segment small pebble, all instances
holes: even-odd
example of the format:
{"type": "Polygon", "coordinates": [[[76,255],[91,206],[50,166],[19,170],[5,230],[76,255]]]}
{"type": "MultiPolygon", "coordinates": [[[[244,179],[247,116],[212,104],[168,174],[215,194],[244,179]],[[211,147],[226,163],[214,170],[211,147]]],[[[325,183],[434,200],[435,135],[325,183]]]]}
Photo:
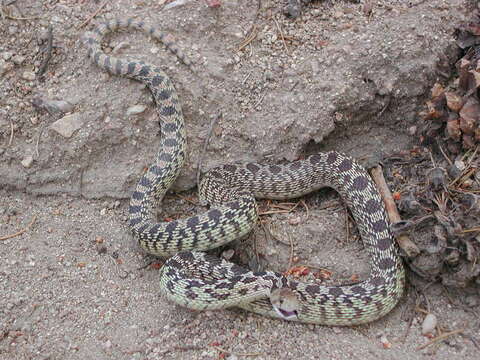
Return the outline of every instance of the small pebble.
{"type": "Polygon", "coordinates": [[[107,247],[105,245],[101,244],[96,244],[96,249],[98,254],[101,255],[106,254],[108,251],[107,247]]]}
{"type": "Polygon", "coordinates": [[[178,0],[171,2],[164,6],[164,10],[166,10],[179,6],[183,5],[192,0],[178,0]]]}
{"type": "Polygon", "coordinates": [[[18,27],[16,26],[9,26],[8,31],[10,35],[13,35],[17,33],[18,31],[18,27]]]}
{"type": "Polygon", "coordinates": [[[470,307],[475,307],[479,305],[479,297],[475,295],[470,295],[465,298],[465,304],[470,307]]]}
{"type": "Polygon", "coordinates": [[[34,81],[36,78],[36,76],[34,72],[28,71],[24,71],[22,74],[22,78],[29,81],[34,81]]]}
{"type": "Polygon", "coordinates": [[[391,342],[390,342],[385,334],[382,334],[380,338],[380,342],[382,343],[382,347],[385,349],[390,349],[392,346],[391,342]]]}
{"type": "Polygon", "coordinates": [[[292,225],[297,225],[301,223],[301,217],[299,216],[293,216],[295,217],[291,217],[288,221],[289,224],[292,225]]]}
{"type": "Polygon", "coordinates": [[[76,130],[80,129],[83,125],[83,120],[81,119],[80,114],[71,114],[67,115],[53,123],[50,128],[62,136],[66,138],[70,138],[76,130]]]}
{"type": "Polygon", "coordinates": [[[272,71],[268,70],[266,70],[264,76],[265,74],[265,79],[269,81],[272,80],[274,80],[274,75],[272,71]]]}
{"type": "Polygon", "coordinates": [[[12,57],[12,59],[13,63],[17,65],[21,65],[25,60],[25,57],[20,55],[16,55],[12,57]]]}
{"type": "Polygon", "coordinates": [[[142,105],[138,104],[140,105],[135,105],[128,108],[126,113],[128,117],[129,116],[139,114],[145,111],[147,107],[144,105],[142,105]]]}
{"type": "Polygon", "coordinates": [[[72,111],[74,106],[69,102],[61,100],[57,101],[58,100],[52,100],[48,101],[47,105],[54,108],[59,112],[67,113],[72,111]]]}
{"type": "Polygon", "coordinates": [[[457,168],[461,171],[463,171],[466,167],[465,163],[463,162],[465,161],[459,160],[455,160],[454,164],[456,168],[457,168]]]}
{"type": "Polygon", "coordinates": [[[10,52],[3,52],[2,57],[4,60],[8,60],[14,55],[10,52]]]}
{"type": "Polygon", "coordinates": [[[427,314],[427,315],[423,321],[422,326],[422,335],[426,336],[433,335],[433,331],[434,332],[437,325],[437,317],[433,314],[431,313],[427,314]]]}
{"type": "Polygon", "coordinates": [[[50,113],[68,113],[72,111],[74,107],[72,103],[62,100],[52,100],[42,97],[34,97],[31,102],[37,107],[42,108],[46,110],[50,113]]]}
{"type": "Polygon", "coordinates": [[[49,36],[49,31],[46,29],[44,29],[39,32],[38,37],[39,44],[40,44],[48,40],[49,36]]]}
{"type": "Polygon", "coordinates": [[[29,155],[28,155],[24,157],[24,158],[21,162],[22,166],[26,168],[30,168],[33,163],[33,156],[29,155]]]}
{"type": "Polygon", "coordinates": [[[226,260],[230,260],[233,256],[235,252],[235,250],[233,249],[229,249],[222,252],[222,258],[224,258],[226,260]]]}
{"type": "Polygon", "coordinates": [[[13,65],[10,63],[5,62],[4,60],[0,60],[0,76],[2,76],[11,69],[12,69],[13,65]]]}

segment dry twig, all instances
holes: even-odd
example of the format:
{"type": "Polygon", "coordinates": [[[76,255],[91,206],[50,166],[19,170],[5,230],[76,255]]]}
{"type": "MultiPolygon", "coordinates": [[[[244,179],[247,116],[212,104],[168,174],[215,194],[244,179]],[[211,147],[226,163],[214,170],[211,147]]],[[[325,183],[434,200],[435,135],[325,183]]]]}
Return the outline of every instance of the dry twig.
{"type": "Polygon", "coordinates": [[[300,202],[304,207],[306,211],[306,217],[303,222],[304,222],[308,221],[309,217],[309,210],[308,206],[304,200],[300,200],[300,202]]]}
{"type": "Polygon", "coordinates": [[[212,347],[221,352],[226,354],[238,356],[245,357],[251,357],[260,356],[263,354],[259,353],[238,353],[232,352],[228,350],[224,349],[219,346],[212,346],[212,347]]]}
{"type": "Polygon", "coordinates": [[[256,13],[251,26],[245,38],[240,44],[237,49],[237,53],[238,52],[242,50],[252,42],[256,37],[258,33],[256,24],[261,7],[261,0],[258,0],[256,13]]]}
{"type": "Polygon", "coordinates": [[[282,30],[280,26],[274,16],[273,19],[280,34],[284,47],[286,52],[290,55],[289,49],[288,49],[284,35],[282,30]]]}
{"type": "Polygon", "coordinates": [[[13,141],[14,131],[14,125],[12,120],[10,119],[9,118],[10,122],[11,131],[10,136],[8,146],[12,146],[11,145],[13,141]]]}
{"type": "MultiPolygon", "coordinates": [[[[279,214],[290,213],[295,209],[296,209],[301,202],[300,201],[296,203],[287,203],[273,204],[269,204],[270,207],[279,209],[281,210],[268,210],[263,212],[259,212],[258,216],[262,215],[275,214],[279,214]],[[292,207],[288,208],[282,205],[284,204],[294,204],[292,207]]],[[[308,211],[307,209],[307,213],[308,215],[308,211]]]]}
{"type": "Polygon", "coordinates": [[[175,194],[177,197],[193,205],[198,206],[199,204],[199,203],[195,201],[190,199],[187,197],[180,194],[175,194]]]}
{"type": "Polygon", "coordinates": [[[77,30],[82,28],[86,25],[94,18],[98,15],[103,8],[107,5],[108,1],[105,1],[97,10],[82,23],[77,27],[77,30]]]}
{"type": "Polygon", "coordinates": [[[53,28],[51,24],[48,29],[47,41],[46,54],[36,74],[40,77],[45,73],[49,62],[52,56],[53,40],[53,28]]]}
{"type": "MultiPolygon", "coordinates": [[[[390,191],[383,175],[382,167],[379,165],[371,169],[371,173],[372,177],[375,182],[383,200],[391,223],[396,223],[402,220],[401,219],[394,201],[390,191]]],[[[409,258],[417,256],[420,252],[419,248],[410,239],[408,235],[404,234],[397,236],[396,240],[401,249],[406,253],[409,258]]]]}
{"type": "Polygon", "coordinates": [[[40,16],[28,17],[15,17],[8,14],[9,13],[2,12],[2,15],[6,18],[12,20],[25,21],[30,20],[34,20],[42,18],[40,16]]]}
{"type": "Polygon", "coordinates": [[[416,348],[416,352],[417,351],[421,350],[433,344],[443,340],[453,335],[459,334],[463,332],[465,330],[463,329],[456,329],[458,330],[451,331],[443,334],[434,338],[425,344],[422,345],[416,348]]]}
{"type": "Polygon", "coordinates": [[[37,217],[34,215],[31,221],[25,228],[18,231],[18,232],[0,237],[0,241],[3,241],[11,238],[16,237],[26,232],[35,222],[37,217]]]}
{"type": "Polygon", "coordinates": [[[213,130],[219,119],[223,116],[222,113],[220,113],[212,119],[207,135],[205,139],[201,154],[200,155],[198,159],[196,176],[197,186],[198,187],[200,183],[200,174],[203,161],[205,153],[206,153],[207,149],[213,130]]]}
{"type": "Polygon", "coordinates": [[[237,49],[237,53],[238,52],[242,50],[252,42],[257,36],[258,32],[256,26],[256,24],[254,24],[252,29],[250,33],[247,36],[240,44],[237,49]]]}

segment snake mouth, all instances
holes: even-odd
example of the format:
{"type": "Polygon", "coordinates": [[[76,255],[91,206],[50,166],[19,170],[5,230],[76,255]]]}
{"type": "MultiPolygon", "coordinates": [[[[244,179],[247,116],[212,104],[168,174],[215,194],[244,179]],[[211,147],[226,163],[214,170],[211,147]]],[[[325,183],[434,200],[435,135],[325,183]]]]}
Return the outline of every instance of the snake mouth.
{"type": "Polygon", "coordinates": [[[279,315],[286,320],[289,320],[298,318],[298,312],[295,310],[289,311],[281,308],[275,307],[274,307],[276,311],[278,314],[279,315]]]}

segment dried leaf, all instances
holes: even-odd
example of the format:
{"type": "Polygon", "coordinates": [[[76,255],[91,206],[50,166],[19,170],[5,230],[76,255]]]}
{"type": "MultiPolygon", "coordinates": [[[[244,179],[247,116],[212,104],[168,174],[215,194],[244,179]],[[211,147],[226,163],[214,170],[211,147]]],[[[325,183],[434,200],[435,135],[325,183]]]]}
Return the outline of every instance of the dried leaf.
{"type": "MultiPolygon", "coordinates": [[[[472,74],[475,81],[475,88],[478,88],[480,85],[480,73],[475,69],[476,70],[471,70],[470,73],[472,74]]],[[[477,66],[478,68],[478,63],[477,66]]]]}
{"type": "Polygon", "coordinates": [[[320,271],[314,274],[316,278],[318,278],[324,280],[329,280],[331,277],[333,273],[333,272],[330,271],[325,269],[320,269],[320,271]]]}
{"type": "Polygon", "coordinates": [[[475,122],[470,118],[471,119],[466,119],[462,117],[459,120],[459,127],[460,129],[464,134],[473,135],[475,130],[475,122]]]}
{"type": "Polygon", "coordinates": [[[432,98],[435,98],[440,96],[444,94],[445,92],[445,91],[442,85],[438,83],[435,83],[431,90],[432,98]]]}
{"type": "Polygon", "coordinates": [[[441,96],[426,102],[427,108],[428,113],[427,111],[425,118],[424,116],[424,120],[438,119],[442,118],[445,114],[444,109],[443,111],[444,105],[441,96]]]}
{"type": "Polygon", "coordinates": [[[480,128],[476,128],[478,129],[475,129],[475,137],[474,135],[475,141],[480,142],[480,128]]]}
{"type": "Polygon", "coordinates": [[[460,121],[460,129],[465,133],[469,134],[473,134],[478,120],[480,115],[480,105],[476,99],[472,97],[470,97],[461,109],[459,114],[461,118],[460,121]]]}
{"type": "Polygon", "coordinates": [[[470,89],[469,83],[473,80],[473,75],[469,72],[469,68],[471,63],[470,61],[464,58],[462,58],[459,62],[458,68],[459,74],[459,88],[463,91],[465,92],[470,89]]]}
{"type": "Polygon", "coordinates": [[[302,276],[308,275],[310,271],[308,267],[304,266],[298,266],[296,267],[290,268],[286,273],[286,275],[292,275],[297,277],[302,276]]]}
{"type": "Polygon", "coordinates": [[[450,153],[456,155],[460,153],[462,149],[461,145],[459,142],[453,141],[448,141],[447,144],[447,148],[450,153]]]}
{"type": "Polygon", "coordinates": [[[446,131],[449,137],[456,141],[460,141],[462,133],[461,133],[459,120],[458,118],[456,119],[450,120],[447,122],[446,131]]]}
{"type": "Polygon", "coordinates": [[[464,148],[467,149],[473,149],[475,148],[475,144],[472,136],[465,134],[464,134],[462,138],[463,141],[462,142],[464,148]]]}
{"type": "Polygon", "coordinates": [[[463,101],[461,97],[458,95],[452,92],[445,92],[446,101],[447,103],[447,107],[451,110],[458,113],[461,109],[463,105],[463,101]]]}
{"type": "Polygon", "coordinates": [[[156,261],[158,262],[154,262],[150,264],[150,267],[155,270],[159,270],[163,265],[163,264],[164,263],[160,262],[156,261]]]}
{"type": "Polygon", "coordinates": [[[360,279],[358,274],[352,274],[349,279],[349,280],[351,283],[355,283],[359,282],[360,279]]]}
{"type": "Polygon", "coordinates": [[[471,21],[467,23],[463,24],[456,30],[455,34],[457,38],[456,43],[463,49],[467,48],[480,43],[480,24],[479,20],[480,20],[478,13],[477,13],[472,16],[471,21]]]}

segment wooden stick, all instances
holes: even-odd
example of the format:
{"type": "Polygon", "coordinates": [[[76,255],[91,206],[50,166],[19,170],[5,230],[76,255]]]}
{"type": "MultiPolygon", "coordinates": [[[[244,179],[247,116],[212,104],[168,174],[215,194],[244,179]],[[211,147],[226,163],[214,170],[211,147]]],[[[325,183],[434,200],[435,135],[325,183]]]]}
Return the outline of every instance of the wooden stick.
{"type": "Polygon", "coordinates": [[[77,27],[77,30],[80,29],[89,23],[92,19],[98,15],[103,8],[107,5],[108,1],[106,1],[90,16],[81,24],[77,27]]]}
{"type": "Polygon", "coordinates": [[[48,64],[52,56],[53,42],[53,28],[51,24],[48,29],[47,41],[46,54],[37,72],[37,76],[41,77],[46,72],[48,64]]]}
{"type": "Polygon", "coordinates": [[[212,346],[213,348],[222,353],[238,356],[245,357],[253,357],[260,356],[263,354],[259,353],[235,353],[220,347],[221,346],[212,346]]]}
{"type": "MultiPolygon", "coordinates": [[[[379,164],[378,166],[372,168],[370,172],[372,177],[376,184],[380,194],[385,204],[386,209],[391,223],[396,223],[402,220],[399,214],[396,206],[392,196],[384,177],[382,168],[379,164]]],[[[410,239],[408,235],[403,234],[396,237],[396,241],[399,246],[406,254],[409,258],[416,257],[420,253],[420,249],[410,239]]]]}
{"type": "Polygon", "coordinates": [[[36,220],[36,215],[35,215],[29,224],[23,229],[13,234],[8,235],[0,237],[0,241],[6,240],[11,238],[16,237],[22,234],[28,230],[34,223],[36,220]]]}
{"type": "Polygon", "coordinates": [[[458,330],[451,331],[443,334],[434,338],[430,341],[416,348],[416,351],[421,350],[433,344],[445,339],[450,336],[462,333],[465,330],[461,329],[456,329],[458,330]]]}
{"type": "Polygon", "coordinates": [[[280,26],[274,16],[273,19],[278,30],[280,34],[285,50],[288,53],[286,54],[290,54],[289,50],[287,46],[285,38],[282,30],[280,26]]]}
{"type": "Polygon", "coordinates": [[[12,120],[10,119],[9,118],[11,130],[10,132],[10,136],[8,144],[9,147],[11,145],[13,141],[14,131],[14,124],[12,120]]]}

